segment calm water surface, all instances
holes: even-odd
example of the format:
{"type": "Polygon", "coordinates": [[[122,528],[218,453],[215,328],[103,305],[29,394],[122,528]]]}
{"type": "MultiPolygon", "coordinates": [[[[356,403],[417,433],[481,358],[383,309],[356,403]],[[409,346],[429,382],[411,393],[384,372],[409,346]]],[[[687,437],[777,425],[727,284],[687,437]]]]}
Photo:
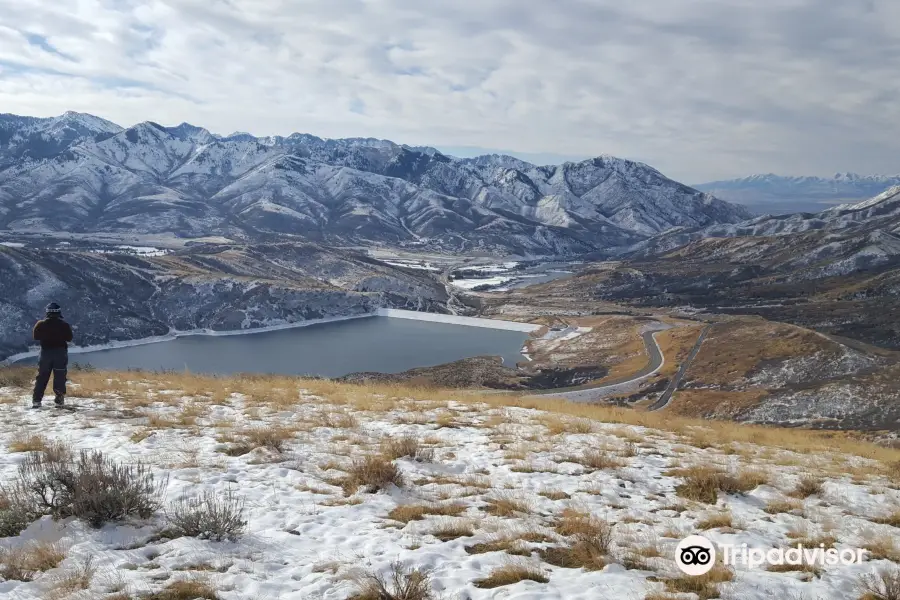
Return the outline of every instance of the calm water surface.
{"type": "Polygon", "coordinates": [[[501,355],[506,365],[513,366],[523,358],[520,352],[528,333],[385,317],[368,317],[352,320],[318,324],[299,328],[232,336],[191,336],[163,342],[70,355],[70,363],[88,364],[103,369],[188,370],[193,372],[226,374],[240,372],[251,372],[336,377],[359,371],[394,373],[417,367],[436,365],[472,356],[501,355]]]}

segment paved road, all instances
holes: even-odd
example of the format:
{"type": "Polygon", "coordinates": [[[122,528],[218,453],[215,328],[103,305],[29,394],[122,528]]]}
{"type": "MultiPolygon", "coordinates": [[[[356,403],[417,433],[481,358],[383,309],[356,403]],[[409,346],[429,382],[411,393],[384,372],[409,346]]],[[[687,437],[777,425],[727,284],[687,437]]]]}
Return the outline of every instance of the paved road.
{"type": "Polygon", "coordinates": [[[654,411],[667,407],[673,395],[684,376],[700,349],[700,348],[712,325],[710,324],[703,329],[695,344],[676,374],[658,400],[651,405],[647,410],[654,411]]]}
{"type": "Polygon", "coordinates": [[[582,387],[577,388],[548,390],[534,393],[532,395],[559,397],[578,402],[591,402],[605,397],[613,393],[621,392],[625,388],[655,374],[665,363],[665,358],[656,340],[656,334],[672,326],[657,321],[652,328],[642,333],[642,338],[644,342],[649,359],[648,364],[637,372],[605,383],[601,385],[582,387]]]}

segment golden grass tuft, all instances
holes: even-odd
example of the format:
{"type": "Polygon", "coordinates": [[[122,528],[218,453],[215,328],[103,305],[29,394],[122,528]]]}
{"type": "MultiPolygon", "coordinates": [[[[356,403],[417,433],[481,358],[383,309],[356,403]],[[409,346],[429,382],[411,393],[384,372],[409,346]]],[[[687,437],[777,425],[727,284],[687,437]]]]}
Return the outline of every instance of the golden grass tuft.
{"type": "Polygon", "coordinates": [[[483,589],[490,589],[503,586],[510,585],[527,580],[534,581],[540,583],[547,583],[549,579],[543,570],[539,567],[526,562],[513,562],[493,569],[487,577],[478,579],[473,582],[476,587],[483,589]]]}
{"type": "Polygon", "coordinates": [[[346,495],[351,495],[361,488],[373,493],[386,489],[392,485],[403,488],[404,479],[400,470],[394,462],[380,455],[375,455],[355,460],[350,466],[346,476],[341,479],[340,484],[346,495]]]}
{"type": "Polygon", "coordinates": [[[878,560],[883,559],[891,561],[896,563],[900,563],[900,544],[896,536],[883,535],[867,540],[862,545],[868,552],[868,558],[878,560]]]}
{"type": "Polygon", "coordinates": [[[24,452],[39,452],[47,449],[48,445],[48,441],[44,436],[37,434],[20,434],[15,436],[8,446],[9,452],[13,453],[24,452]]]}
{"type": "Polygon", "coordinates": [[[452,503],[448,504],[410,504],[400,505],[391,510],[387,516],[390,519],[404,523],[421,520],[430,515],[451,516],[457,516],[466,511],[466,505],[459,503],[452,503]]]}
{"type": "Polygon", "coordinates": [[[59,543],[34,542],[17,548],[0,548],[0,575],[5,580],[13,580],[26,582],[31,581],[40,573],[57,567],[66,557],[68,549],[59,543]]]}
{"type": "Polygon", "coordinates": [[[708,515],[696,523],[696,528],[702,531],[719,528],[731,528],[733,525],[733,518],[731,512],[721,512],[719,513],[713,513],[708,515]]]}
{"type": "Polygon", "coordinates": [[[526,499],[509,492],[500,492],[485,500],[487,505],[483,510],[488,514],[499,517],[513,517],[518,515],[531,513],[532,509],[530,502],[526,499]]]}
{"type": "Polygon", "coordinates": [[[192,578],[172,582],[159,591],[148,596],[142,597],[146,600],[195,600],[199,599],[208,600],[219,600],[219,596],[214,586],[206,578],[192,578]]]}
{"type": "Polygon", "coordinates": [[[667,591],[677,593],[696,594],[700,600],[709,600],[720,597],[719,584],[734,580],[734,571],[718,564],[707,573],[699,576],[684,576],[664,580],[667,591]]]}
{"type": "Polygon", "coordinates": [[[438,522],[428,533],[443,542],[450,541],[462,537],[470,537],[475,534],[474,521],[467,519],[460,519],[446,518],[438,522]]]}
{"type": "Polygon", "coordinates": [[[804,499],[816,495],[821,495],[823,488],[823,481],[820,477],[812,476],[804,476],[798,483],[789,495],[794,497],[804,499]]]}
{"type": "Polygon", "coordinates": [[[795,513],[797,511],[803,511],[803,503],[796,499],[774,499],[767,502],[764,511],[769,514],[795,513]]]}
{"type": "Polygon", "coordinates": [[[680,477],[684,481],[676,487],[676,494],[687,499],[714,505],[718,499],[718,493],[739,494],[748,492],[763,484],[768,482],[768,475],[760,471],[740,470],[732,473],[728,473],[716,468],[703,465],[697,465],[686,468],[669,470],[665,475],[680,477]]]}

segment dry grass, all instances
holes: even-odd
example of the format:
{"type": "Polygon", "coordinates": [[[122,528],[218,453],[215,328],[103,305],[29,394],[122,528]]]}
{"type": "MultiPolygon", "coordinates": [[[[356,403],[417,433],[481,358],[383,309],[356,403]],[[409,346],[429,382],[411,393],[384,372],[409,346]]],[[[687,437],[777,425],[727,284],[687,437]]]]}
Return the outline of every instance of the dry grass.
{"type": "Polygon", "coordinates": [[[900,563],[900,544],[896,536],[882,535],[870,540],[866,540],[862,545],[868,552],[868,557],[875,560],[884,559],[894,562],[900,563]]]}
{"type": "Polygon", "coordinates": [[[386,489],[390,486],[403,487],[404,479],[400,470],[394,462],[380,455],[375,455],[355,460],[351,465],[346,476],[340,480],[340,484],[346,495],[351,495],[361,488],[373,493],[386,489]]]}
{"type": "Polygon", "coordinates": [[[32,367],[23,367],[12,366],[8,367],[0,367],[0,387],[8,387],[24,389],[30,388],[34,385],[36,369],[32,367]]]}
{"type": "Polygon", "coordinates": [[[432,462],[434,459],[434,451],[432,448],[424,447],[422,442],[415,436],[409,435],[397,438],[387,438],[383,439],[380,445],[380,451],[381,455],[390,460],[402,458],[410,458],[420,462],[432,462]]]}
{"type": "Polygon", "coordinates": [[[493,569],[487,577],[478,579],[473,582],[476,588],[489,589],[514,584],[522,581],[529,580],[541,583],[547,583],[549,580],[544,571],[537,566],[524,562],[514,562],[493,569]]]}
{"type": "Polygon", "coordinates": [[[733,525],[733,518],[731,512],[721,512],[708,515],[696,523],[696,529],[703,531],[718,528],[731,528],[733,525]]]}
{"type": "Polygon", "coordinates": [[[545,490],[537,493],[543,497],[545,497],[551,500],[566,500],[571,498],[571,495],[563,491],[559,490],[545,490]]]}
{"type": "MultiPolygon", "coordinates": [[[[852,432],[837,432],[795,428],[781,428],[751,425],[727,421],[711,421],[610,406],[575,403],[556,398],[518,396],[514,394],[463,394],[456,390],[412,387],[394,384],[380,385],[351,385],[331,381],[262,375],[250,379],[238,376],[217,378],[188,373],[140,373],[138,385],[157,389],[197,389],[214,398],[228,392],[256,394],[261,402],[266,402],[267,390],[276,389],[294,390],[302,389],[327,401],[331,396],[362,399],[378,396],[396,402],[419,401],[432,405],[449,401],[484,404],[496,408],[519,407],[545,411],[558,418],[571,418],[625,425],[636,425],[664,431],[676,431],[698,426],[706,428],[716,443],[749,443],[789,450],[803,454],[854,455],[878,461],[884,466],[877,473],[889,477],[897,477],[892,465],[900,463],[900,448],[891,448],[872,443],[852,432]]],[[[77,382],[87,391],[110,395],[147,395],[142,391],[135,392],[135,374],[124,375],[111,372],[77,372],[77,382]]],[[[156,401],[175,404],[177,400],[159,396],[156,401]]],[[[341,420],[351,417],[345,414],[341,420]]]]}
{"type": "Polygon", "coordinates": [[[888,525],[898,528],[900,528],[900,508],[894,510],[889,514],[885,516],[872,519],[872,521],[876,523],[888,525]]]}
{"type": "Polygon", "coordinates": [[[794,499],[777,499],[768,501],[763,511],[769,514],[793,513],[803,510],[803,504],[801,501],[794,499]]]}
{"type": "Polygon", "coordinates": [[[763,484],[768,482],[768,476],[763,472],[744,470],[730,473],[708,466],[697,465],[681,469],[673,469],[665,474],[682,478],[683,482],[676,486],[676,494],[685,498],[714,505],[718,499],[718,493],[737,494],[748,492],[763,484]]]}
{"type": "Polygon", "coordinates": [[[89,589],[94,577],[96,573],[96,569],[90,556],[82,562],[70,567],[55,577],[52,583],[44,596],[44,600],[60,600],[76,593],[80,591],[89,589]]]}
{"type": "Polygon", "coordinates": [[[438,522],[428,533],[443,542],[445,542],[462,537],[472,537],[475,533],[474,525],[473,521],[466,519],[457,519],[447,518],[438,522]]]}
{"type": "Polygon", "coordinates": [[[143,600],[195,600],[199,599],[208,600],[220,600],[215,588],[206,578],[192,578],[172,582],[159,591],[148,596],[143,597],[143,600]]]}
{"type": "Polygon", "coordinates": [[[605,520],[578,509],[567,508],[561,514],[555,525],[556,532],[568,538],[568,545],[548,548],[539,552],[544,560],[552,565],[568,568],[584,568],[588,570],[598,570],[606,566],[613,535],[613,526],[605,520]]]}
{"type": "Polygon", "coordinates": [[[804,499],[816,495],[821,495],[823,488],[823,481],[820,477],[810,476],[806,476],[801,479],[790,495],[794,497],[804,499]]]}
{"type": "Polygon", "coordinates": [[[57,567],[66,557],[68,549],[58,543],[35,542],[16,548],[0,548],[0,575],[4,580],[31,581],[40,573],[57,567]]]}
{"type": "Polygon", "coordinates": [[[9,452],[13,453],[24,452],[36,452],[46,450],[48,446],[48,440],[40,434],[20,434],[15,436],[8,446],[9,452]]]}
{"type": "Polygon", "coordinates": [[[586,451],[582,456],[570,457],[566,458],[567,462],[574,462],[592,470],[596,470],[613,469],[622,466],[622,462],[607,448],[597,448],[586,451]]]}
{"type": "Polygon", "coordinates": [[[732,581],[734,577],[733,571],[721,565],[715,565],[708,573],[698,576],[685,576],[664,580],[667,591],[677,593],[692,593],[697,595],[700,600],[709,600],[720,597],[719,588],[720,583],[732,581]]]}
{"type": "Polygon", "coordinates": [[[504,517],[512,517],[530,513],[532,509],[531,503],[526,499],[511,492],[500,492],[484,500],[487,504],[483,510],[487,513],[493,516],[504,517]]]}
{"type": "Polygon", "coordinates": [[[404,523],[421,520],[430,515],[451,516],[458,516],[467,510],[466,505],[459,503],[452,503],[448,504],[410,504],[400,505],[391,510],[387,516],[390,519],[404,523]]]}

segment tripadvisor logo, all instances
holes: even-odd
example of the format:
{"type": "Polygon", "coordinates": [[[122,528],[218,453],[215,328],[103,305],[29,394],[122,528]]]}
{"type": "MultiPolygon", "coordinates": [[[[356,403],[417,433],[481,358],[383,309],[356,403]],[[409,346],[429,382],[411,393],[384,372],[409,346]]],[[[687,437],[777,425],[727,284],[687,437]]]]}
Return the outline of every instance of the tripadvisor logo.
{"type": "MultiPolygon", "coordinates": [[[[862,549],[847,548],[840,550],[833,548],[825,548],[824,544],[809,548],[799,545],[788,548],[750,548],[747,544],[735,545],[723,544],[718,546],[722,554],[722,563],[727,566],[740,565],[751,569],[765,565],[804,565],[815,566],[852,565],[864,562],[866,550],[862,549]]],[[[703,536],[693,535],[682,540],[676,548],[675,557],[676,564],[682,572],[690,576],[704,575],[712,569],[716,561],[717,549],[709,539],[703,536]]]]}
{"type": "Polygon", "coordinates": [[[716,550],[712,542],[703,536],[693,535],[682,540],[676,548],[675,557],[676,564],[683,573],[692,576],[697,576],[705,574],[711,570],[715,564],[716,550]]]}

